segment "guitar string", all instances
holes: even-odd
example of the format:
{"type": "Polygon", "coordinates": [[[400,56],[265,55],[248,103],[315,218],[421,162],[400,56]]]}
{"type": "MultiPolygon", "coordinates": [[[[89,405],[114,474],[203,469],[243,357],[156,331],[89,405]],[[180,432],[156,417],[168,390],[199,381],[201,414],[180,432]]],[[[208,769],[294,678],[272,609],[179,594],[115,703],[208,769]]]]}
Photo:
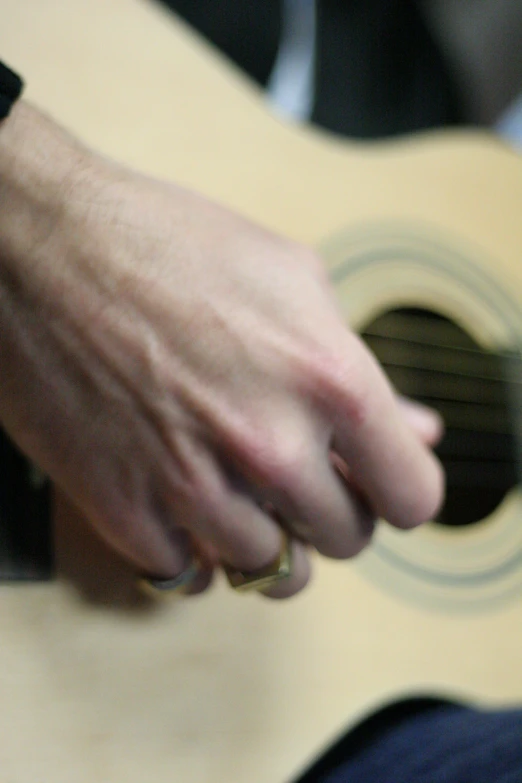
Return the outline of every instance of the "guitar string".
{"type": "MultiPolygon", "coordinates": [[[[418,372],[430,372],[442,375],[458,376],[476,381],[486,381],[500,383],[514,388],[522,387],[522,381],[515,378],[493,374],[487,374],[484,370],[475,372],[467,371],[463,368],[456,368],[445,366],[443,367],[433,366],[433,356],[429,357],[432,361],[431,365],[427,366],[420,363],[413,364],[404,359],[392,358],[387,358],[379,351],[371,348],[373,340],[368,340],[363,332],[362,337],[379,359],[380,362],[389,366],[409,369],[418,372]]],[[[479,356],[484,357],[486,363],[490,357],[490,362],[503,360],[508,364],[514,361],[513,356],[504,356],[496,354],[483,354],[477,352],[479,356]]],[[[390,344],[393,340],[396,346],[400,343],[404,344],[406,341],[388,337],[381,337],[380,339],[387,340],[390,344]]],[[[448,350],[455,351],[460,351],[458,348],[448,347],[448,350]]],[[[439,349],[443,346],[431,346],[439,349]]],[[[468,349],[462,349],[464,352],[468,349]]]]}
{"type": "MultiPolygon", "coordinates": [[[[411,383],[400,383],[400,391],[439,409],[445,421],[446,431],[460,432],[464,436],[471,433],[497,439],[496,448],[500,447],[498,440],[510,440],[501,451],[510,453],[510,459],[502,459],[502,464],[513,465],[516,461],[514,457],[515,448],[512,442],[515,437],[511,420],[520,407],[517,401],[522,400],[519,390],[522,384],[519,380],[497,374],[466,370],[462,365],[458,368],[448,367],[446,359],[443,367],[434,367],[430,359],[422,365],[403,360],[386,358],[382,351],[375,352],[384,369],[389,371],[390,375],[403,374],[415,373],[416,383],[413,389],[411,383]],[[427,389],[428,384],[422,384],[422,376],[429,380],[428,374],[439,379],[438,389],[427,389]],[[511,393],[508,400],[499,399],[499,385],[511,393]],[[442,382],[454,387],[452,393],[444,392],[440,382],[442,376],[442,382]],[[499,425],[498,416],[505,410],[505,426],[499,425]],[[497,414],[497,422],[485,419],[493,411],[497,414]],[[454,390],[459,379],[464,379],[464,384],[454,390]],[[469,381],[473,381],[473,390],[469,389],[469,381]],[[473,414],[481,413],[478,420],[473,414]],[[477,395],[477,389],[483,393],[477,395]]],[[[398,345],[415,346],[452,354],[475,362],[479,358],[483,363],[514,362],[514,353],[501,353],[486,352],[478,348],[458,346],[435,340],[432,335],[424,337],[415,329],[415,337],[406,337],[381,333],[377,328],[370,327],[362,335],[369,345],[376,339],[394,347],[398,345]]],[[[480,464],[493,461],[499,464],[496,454],[480,455],[477,451],[477,444],[468,444],[475,463],[480,464]]],[[[465,461],[467,456],[442,449],[446,462],[456,458],[465,461]]],[[[397,325],[405,327],[396,321],[391,331],[397,331],[397,325]]],[[[408,320],[408,332],[412,330],[411,319],[408,320]]]]}
{"type": "Polygon", "coordinates": [[[520,355],[520,349],[507,349],[503,351],[490,351],[471,345],[467,346],[438,341],[433,339],[433,333],[449,332],[451,330],[430,325],[426,328],[426,323],[424,319],[407,317],[402,319],[387,320],[385,327],[374,324],[367,327],[363,330],[363,334],[373,337],[406,342],[409,344],[426,345],[431,348],[439,348],[483,356],[489,356],[501,358],[511,358],[513,354],[520,355]],[[397,332],[408,335],[406,336],[398,336],[397,332]]]}

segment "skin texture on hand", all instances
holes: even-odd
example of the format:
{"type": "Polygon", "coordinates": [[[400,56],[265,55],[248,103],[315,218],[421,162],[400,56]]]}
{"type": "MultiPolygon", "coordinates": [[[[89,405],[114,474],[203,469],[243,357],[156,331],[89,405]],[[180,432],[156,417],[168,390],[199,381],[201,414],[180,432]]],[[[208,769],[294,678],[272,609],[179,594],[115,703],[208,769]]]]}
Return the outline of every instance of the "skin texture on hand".
{"type": "Polygon", "coordinates": [[[287,597],[302,588],[309,577],[308,545],[329,557],[344,558],[357,554],[370,540],[376,515],[401,528],[411,528],[434,516],[441,502],[443,482],[440,466],[425,444],[435,442],[441,425],[427,412],[398,401],[375,360],[342,320],[323,267],[311,251],[271,234],[193,193],[125,169],[86,150],[34,110],[21,104],[0,130],[0,421],[18,444],[64,489],[101,534],[142,571],[169,578],[186,567],[192,541],[198,540],[210,559],[248,570],[262,568],[278,556],[281,528],[266,508],[269,503],[294,539],[295,576],[271,590],[273,597],[287,597]]]}

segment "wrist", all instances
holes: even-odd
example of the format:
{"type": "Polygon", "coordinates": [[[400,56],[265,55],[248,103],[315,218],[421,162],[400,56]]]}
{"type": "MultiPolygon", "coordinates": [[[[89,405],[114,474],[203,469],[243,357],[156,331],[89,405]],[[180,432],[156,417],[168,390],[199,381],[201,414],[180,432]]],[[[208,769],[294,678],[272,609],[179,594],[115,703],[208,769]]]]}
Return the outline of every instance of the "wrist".
{"type": "Polygon", "coordinates": [[[9,116],[0,122],[0,274],[8,270],[11,274],[25,266],[26,262],[32,263],[38,247],[47,242],[54,232],[61,226],[67,215],[69,199],[79,172],[87,166],[88,153],[66,133],[31,106],[21,101],[14,106],[9,116]]]}

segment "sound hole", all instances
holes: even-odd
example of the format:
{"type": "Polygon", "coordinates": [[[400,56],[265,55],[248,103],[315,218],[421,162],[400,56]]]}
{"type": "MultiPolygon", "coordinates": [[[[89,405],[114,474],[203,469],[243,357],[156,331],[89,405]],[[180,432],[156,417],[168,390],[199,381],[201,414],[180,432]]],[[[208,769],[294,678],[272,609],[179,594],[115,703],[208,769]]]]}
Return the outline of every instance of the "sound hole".
{"type": "Polygon", "coordinates": [[[520,389],[513,371],[513,361],[520,361],[509,355],[485,351],[467,334],[454,323],[441,316],[425,310],[402,309],[386,313],[369,325],[361,335],[384,367],[394,386],[400,393],[427,404],[438,410],[444,418],[447,433],[436,450],[446,470],[447,482],[447,497],[445,505],[436,522],[448,526],[465,526],[478,522],[492,513],[518,481],[516,424],[520,411],[520,389]]]}

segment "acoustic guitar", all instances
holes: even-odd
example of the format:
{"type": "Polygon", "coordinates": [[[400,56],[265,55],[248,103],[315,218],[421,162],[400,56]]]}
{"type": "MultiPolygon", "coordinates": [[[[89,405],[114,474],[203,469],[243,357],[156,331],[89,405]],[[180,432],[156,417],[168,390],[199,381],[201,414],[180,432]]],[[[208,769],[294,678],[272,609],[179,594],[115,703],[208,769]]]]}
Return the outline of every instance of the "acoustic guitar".
{"type": "Polygon", "coordinates": [[[385,701],[412,693],[448,694],[492,706],[522,701],[522,499],[520,489],[520,447],[522,311],[522,160],[502,143],[479,132],[428,134],[387,144],[350,144],[329,135],[284,123],[270,113],[261,93],[181,22],[148,0],[0,0],[0,53],[27,78],[27,96],[93,146],[133,166],[197,189],[277,232],[316,247],[323,255],[349,323],[362,332],[401,390],[437,404],[446,416],[449,432],[441,448],[450,483],[448,504],[440,519],[408,535],[381,525],[370,551],[348,564],[314,559],[315,578],[308,590],[294,600],[275,605],[256,596],[239,596],[220,583],[204,597],[156,603],[140,597],[129,568],[108,550],[63,498],[56,496],[52,578],[42,582],[37,562],[16,574],[13,562],[0,575],[0,779],[6,783],[171,783],[214,783],[284,781],[296,774],[342,730],[385,701]]]}

